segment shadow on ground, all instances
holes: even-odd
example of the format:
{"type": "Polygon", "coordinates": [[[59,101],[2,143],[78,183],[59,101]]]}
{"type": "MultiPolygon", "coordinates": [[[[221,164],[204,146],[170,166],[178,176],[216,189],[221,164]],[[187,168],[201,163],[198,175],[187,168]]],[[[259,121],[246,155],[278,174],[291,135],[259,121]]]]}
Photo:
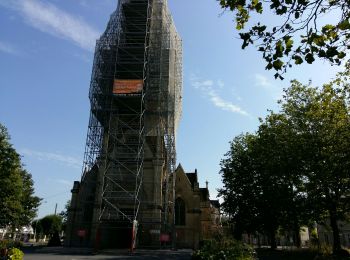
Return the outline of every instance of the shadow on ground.
{"type": "Polygon", "coordinates": [[[107,250],[101,251],[97,254],[93,253],[90,249],[83,248],[45,247],[28,247],[23,250],[25,254],[24,260],[75,260],[100,259],[112,260],[129,259],[143,259],[147,260],[150,259],[154,260],[157,259],[174,260],[179,259],[190,260],[192,252],[191,250],[179,250],[175,251],[171,250],[136,250],[133,254],[126,250],[107,250]]]}
{"type": "Polygon", "coordinates": [[[260,249],[256,249],[258,257],[259,260],[350,260],[350,256],[319,256],[318,257],[317,252],[310,250],[306,249],[290,250],[278,250],[260,249]]]}

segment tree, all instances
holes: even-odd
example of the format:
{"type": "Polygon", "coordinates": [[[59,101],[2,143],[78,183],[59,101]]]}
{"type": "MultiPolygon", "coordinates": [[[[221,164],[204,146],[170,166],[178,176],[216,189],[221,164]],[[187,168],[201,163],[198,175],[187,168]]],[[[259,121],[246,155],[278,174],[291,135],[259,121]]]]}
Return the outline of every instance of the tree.
{"type": "Polygon", "coordinates": [[[296,245],[300,246],[299,232],[302,225],[307,223],[309,214],[305,207],[305,199],[301,171],[302,167],[300,161],[301,154],[298,139],[291,128],[285,115],[271,112],[261,123],[256,134],[239,135],[231,142],[230,151],[225,155],[226,157],[221,163],[224,188],[219,190],[219,194],[224,200],[223,207],[226,212],[230,213],[235,224],[234,234],[236,239],[240,238],[242,232],[251,232],[258,231],[269,235],[271,248],[276,248],[276,240],[275,236],[279,227],[289,231],[294,231],[296,245]]]}
{"type": "Polygon", "coordinates": [[[20,158],[9,142],[10,138],[7,131],[5,127],[0,124],[0,217],[0,226],[5,227],[12,223],[18,224],[20,216],[22,210],[21,199],[21,192],[22,183],[20,169],[21,167],[20,162],[20,158]]]}
{"type": "Polygon", "coordinates": [[[21,174],[23,186],[22,187],[22,194],[21,198],[22,210],[22,214],[20,220],[20,225],[28,225],[36,216],[38,207],[39,207],[41,200],[38,196],[33,196],[34,192],[34,183],[32,179],[32,175],[28,172],[26,170],[22,169],[20,172],[21,174]]]}
{"type": "Polygon", "coordinates": [[[40,238],[44,235],[49,237],[48,246],[61,246],[61,244],[59,232],[61,232],[63,223],[62,222],[62,217],[58,215],[47,215],[41,219],[37,220],[32,223],[33,227],[36,231],[40,238]]]}
{"type": "Polygon", "coordinates": [[[64,211],[63,209],[59,214],[59,215],[62,219],[62,230],[65,230],[66,228],[68,217],[70,207],[71,203],[71,202],[72,201],[68,200],[65,205],[64,211]]]}
{"type": "Polygon", "coordinates": [[[301,171],[300,157],[300,149],[298,139],[296,135],[290,127],[287,117],[284,114],[271,112],[261,123],[257,132],[257,138],[254,147],[256,159],[256,168],[259,172],[258,179],[261,188],[260,209],[261,221],[265,232],[269,235],[272,249],[276,247],[276,241],[275,236],[278,229],[281,228],[289,233],[293,232],[295,239],[295,245],[300,246],[300,238],[299,234],[301,225],[307,224],[308,209],[304,207],[305,201],[301,171]]]}
{"type": "MultiPolygon", "coordinates": [[[[275,235],[278,228],[293,230],[295,235],[299,234],[300,227],[314,221],[322,222],[329,219],[333,234],[333,251],[338,252],[340,248],[338,221],[345,219],[350,210],[350,149],[350,89],[349,82],[350,72],[345,72],[329,83],[320,88],[304,85],[296,81],[292,82],[291,87],[286,90],[281,105],[282,110],[278,113],[271,112],[261,123],[256,134],[236,137],[231,144],[230,150],[221,163],[224,188],[219,191],[219,195],[224,198],[223,208],[226,213],[231,216],[236,225],[239,232],[249,232],[249,227],[269,235],[271,247],[275,247],[275,235]]],[[[300,242],[296,236],[296,245],[300,242]]]]}
{"type": "Polygon", "coordinates": [[[316,206],[315,211],[320,219],[324,216],[329,218],[331,227],[333,232],[333,251],[336,252],[341,249],[338,226],[337,222],[345,218],[350,209],[350,201],[349,197],[350,183],[350,152],[348,148],[350,144],[350,121],[349,98],[349,87],[347,82],[342,77],[338,77],[335,81],[325,85],[319,89],[303,85],[298,82],[294,81],[290,89],[287,90],[285,100],[282,104],[283,111],[288,115],[293,126],[303,140],[304,164],[305,187],[310,203],[316,206]]]}
{"type": "Polygon", "coordinates": [[[286,72],[287,68],[292,67],[293,63],[298,65],[304,62],[311,64],[318,58],[326,60],[333,64],[339,65],[346,58],[350,43],[350,3],[346,0],[315,0],[313,1],[305,0],[218,0],[222,8],[227,9],[235,13],[236,29],[243,30],[249,21],[252,13],[261,14],[271,12],[282,20],[280,24],[271,26],[258,22],[252,26],[246,31],[239,34],[243,42],[242,47],[243,49],[252,44],[256,45],[257,49],[261,52],[266,62],[266,70],[274,69],[276,72],[275,77],[283,78],[281,75],[286,72]],[[321,18],[326,16],[333,22],[330,24],[324,24],[324,20],[321,18]]]}
{"type": "Polygon", "coordinates": [[[54,233],[59,232],[62,230],[62,217],[57,215],[47,215],[38,221],[38,225],[40,225],[42,229],[43,234],[49,236],[49,237],[53,236],[54,233]]]}
{"type": "Polygon", "coordinates": [[[44,233],[43,232],[43,229],[40,223],[40,220],[33,220],[31,224],[32,227],[34,231],[34,237],[37,241],[44,233]]]}
{"type": "Polygon", "coordinates": [[[228,215],[234,227],[232,232],[235,239],[240,240],[242,237],[243,232],[251,233],[257,230],[259,226],[257,219],[257,211],[256,204],[259,194],[256,183],[257,178],[255,178],[251,153],[251,145],[255,135],[246,134],[235,137],[231,143],[230,141],[230,150],[225,155],[226,158],[221,161],[221,168],[222,180],[224,185],[223,189],[219,189],[219,196],[223,198],[222,208],[228,215]]]}
{"type": "Polygon", "coordinates": [[[6,128],[0,124],[0,217],[0,227],[5,227],[10,226],[13,228],[29,224],[36,214],[40,201],[38,197],[34,196],[33,182],[30,174],[22,167],[19,155],[10,143],[10,138],[6,128]]]}

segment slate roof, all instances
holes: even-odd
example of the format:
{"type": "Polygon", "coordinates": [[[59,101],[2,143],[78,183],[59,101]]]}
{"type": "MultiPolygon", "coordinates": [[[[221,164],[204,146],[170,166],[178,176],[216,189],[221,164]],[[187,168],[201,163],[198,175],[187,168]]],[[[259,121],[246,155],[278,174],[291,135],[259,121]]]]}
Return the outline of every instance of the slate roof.
{"type": "Polygon", "coordinates": [[[210,200],[210,202],[212,205],[214,207],[218,209],[220,208],[220,204],[219,200],[210,200]]]}
{"type": "Polygon", "coordinates": [[[198,182],[198,179],[197,172],[193,172],[195,173],[186,173],[186,175],[189,180],[191,184],[192,189],[194,189],[194,184],[198,182]]]}

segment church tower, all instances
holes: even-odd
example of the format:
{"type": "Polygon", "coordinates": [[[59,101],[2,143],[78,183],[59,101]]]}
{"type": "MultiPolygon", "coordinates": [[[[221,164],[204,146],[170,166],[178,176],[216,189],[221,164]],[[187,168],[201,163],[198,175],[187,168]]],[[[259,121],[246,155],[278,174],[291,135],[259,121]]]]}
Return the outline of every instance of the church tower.
{"type": "Polygon", "coordinates": [[[167,0],[119,0],[117,9],[112,15],[105,31],[97,42],[95,52],[89,95],[91,108],[81,181],[74,184],[65,241],[66,246],[83,246],[99,248],[127,248],[133,244],[140,247],[158,247],[162,244],[171,244],[173,212],[174,185],[172,176],[176,166],[176,151],[175,147],[176,133],[182,111],[182,44],[168,9],[167,0]]]}

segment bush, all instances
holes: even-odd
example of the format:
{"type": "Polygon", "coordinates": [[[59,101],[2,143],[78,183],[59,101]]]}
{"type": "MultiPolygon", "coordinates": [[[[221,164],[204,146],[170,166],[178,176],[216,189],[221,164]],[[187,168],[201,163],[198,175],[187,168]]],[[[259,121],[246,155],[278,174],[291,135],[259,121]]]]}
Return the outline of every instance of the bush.
{"type": "Polygon", "coordinates": [[[0,249],[7,249],[8,248],[7,245],[8,245],[8,241],[6,240],[0,240],[0,249]]]}
{"type": "Polygon", "coordinates": [[[17,248],[21,248],[23,247],[23,243],[21,241],[5,240],[0,240],[0,249],[9,249],[13,247],[17,248]]]}
{"type": "Polygon", "coordinates": [[[6,259],[11,260],[23,260],[24,253],[19,249],[17,248],[11,248],[8,252],[8,256],[7,256],[8,258],[6,259]]]}
{"type": "Polygon", "coordinates": [[[17,248],[21,248],[23,245],[23,243],[19,241],[7,240],[1,240],[0,243],[0,259],[3,260],[23,260],[23,256],[24,256],[23,252],[19,249],[17,248]]]}
{"type": "Polygon", "coordinates": [[[255,259],[255,253],[254,249],[250,246],[246,244],[236,241],[231,240],[227,240],[217,241],[212,240],[210,241],[204,241],[203,247],[199,250],[194,252],[192,256],[192,260],[205,260],[209,259],[216,260],[251,260],[255,259]]]}
{"type": "Polygon", "coordinates": [[[47,245],[49,247],[55,247],[63,245],[61,243],[61,241],[59,235],[59,234],[57,231],[55,232],[54,233],[50,239],[47,245]]]}

